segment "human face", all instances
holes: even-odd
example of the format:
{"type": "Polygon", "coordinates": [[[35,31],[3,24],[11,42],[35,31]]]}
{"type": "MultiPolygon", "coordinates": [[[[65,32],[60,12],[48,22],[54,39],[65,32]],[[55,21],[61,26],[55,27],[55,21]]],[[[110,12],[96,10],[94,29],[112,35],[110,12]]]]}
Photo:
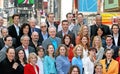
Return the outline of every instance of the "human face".
{"type": "Polygon", "coordinates": [[[31,28],[35,28],[36,24],[36,21],[35,20],[31,20],[30,19],[29,24],[31,28]]]}
{"type": "Polygon", "coordinates": [[[14,61],[15,55],[15,50],[11,48],[10,48],[6,54],[8,59],[12,61],[13,59],[14,61]]]}
{"type": "Polygon", "coordinates": [[[113,32],[113,34],[118,34],[119,30],[119,27],[117,26],[113,26],[112,30],[113,32]]]}
{"type": "Polygon", "coordinates": [[[42,32],[46,32],[47,30],[47,25],[44,24],[46,23],[42,23],[40,27],[40,28],[42,32]]]}
{"type": "Polygon", "coordinates": [[[24,35],[28,35],[29,29],[28,25],[27,27],[26,25],[23,29],[23,33],[24,35]]]}
{"type": "Polygon", "coordinates": [[[81,56],[83,51],[81,47],[78,47],[76,50],[76,54],[79,56],[81,56]]]}
{"type": "Polygon", "coordinates": [[[96,23],[97,25],[101,25],[102,24],[102,20],[101,17],[96,17],[96,23]]]}
{"type": "Polygon", "coordinates": [[[99,28],[97,32],[98,36],[100,36],[101,37],[103,33],[103,31],[99,28]]]}
{"type": "Polygon", "coordinates": [[[67,20],[69,21],[67,22],[72,22],[73,18],[73,14],[68,14],[67,20]]]}
{"type": "Polygon", "coordinates": [[[4,21],[1,17],[0,20],[0,27],[3,26],[4,21]]]}
{"type": "Polygon", "coordinates": [[[24,57],[24,51],[22,50],[21,49],[18,53],[19,60],[20,59],[22,59],[23,61],[24,57]]]}
{"type": "Polygon", "coordinates": [[[91,50],[90,52],[89,50],[90,56],[95,57],[96,55],[96,51],[95,50],[91,50]]]}
{"type": "Polygon", "coordinates": [[[41,48],[38,52],[39,57],[42,58],[43,58],[44,54],[43,48],[42,50],[41,48]]]}
{"type": "Polygon", "coordinates": [[[83,37],[82,40],[81,40],[83,45],[86,45],[88,41],[86,37],[83,37]]]}
{"type": "Polygon", "coordinates": [[[49,29],[49,33],[50,37],[54,38],[56,35],[56,30],[54,28],[50,28],[52,29],[49,29]]]}
{"type": "Polygon", "coordinates": [[[82,15],[78,15],[77,17],[78,23],[82,23],[83,21],[83,16],[82,15]]]}
{"type": "Polygon", "coordinates": [[[111,59],[113,54],[112,55],[112,51],[107,51],[105,54],[107,59],[111,59]]]}
{"type": "Polygon", "coordinates": [[[13,42],[12,37],[7,37],[6,42],[5,40],[5,45],[8,45],[6,46],[11,47],[13,42]]]}
{"type": "Polygon", "coordinates": [[[79,74],[79,73],[77,68],[73,68],[72,72],[70,73],[73,74],[79,74]]]}
{"type": "Polygon", "coordinates": [[[95,71],[96,74],[102,74],[102,67],[100,66],[96,66],[95,71]]]}
{"type": "Polygon", "coordinates": [[[37,32],[33,32],[31,36],[32,40],[36,42],[39,40],[39,36],[37,32]]]}
{"type": "Polygon", "coordinates": [[[49,55],[54,53],[54,47],[51,45],[49,45],[48,48],[48,53],[49,55]]]}
{"type": "Polygon", "coordinates": [[[19,16],[15,16],[13,19],[14,24],[17,25],[18,25],[20,18],[19,20],[19,16]]]}
{"type": "Polygon", "coordinates": [[[30,59],[30,63],[33,65],[36,65],[37,61],[37,58],[34,56],[33,55],[30,59]]]}
{"type": "Polygon", "coordinates": [[[67,35],[65,38],[65,44],[68,45],[69,45],[70,41],[70,39],[67,35]]]}
{"type": "Polygon", "coordinates": [[[29,43],[29,37],[25,36],[21,42],[23,46],[28,47],[29,43]]]}
{"type": "Polygon", "coordinates": [[[49,14],[48,21],[51,23],[55,22],[54,21],[54,14],[49,14]]]}
{"type": "Polygon", "coordinates": [[[100,45],[100,40],[97,36],[95,39],[95,45],[100,45]]]}
{"type": "Polygon", "coordinates": [[[3,37],[6,37],[8,34],[8,30],[6,28],[1,30],[3,31],[1,32],[3,37]]]}
{"type": "Polygon", "coordinates": [[[112,43],[112,38],[111,37],[107,37],[106,39],[106,43],[109,47],[112,43]]]}
{"type": "Polygon", "coordinates": [[[89,27],[85,26],[83,28],[83,34],[86,35],[88,34],[88,28],[89,27]]]}
{"type": "Polygon", "coordinates": [[[66,51],[65,47],[61,46],[63,47],[60,47],[59,51],[60,53],[60,55],[65,56],[66,51]]]}
{"type": "Polygon", "coordinates": [[[68,22],[63,22],[62,25],[63,31],[67,31],[68,29],[68,25],[69,27],[68,22]]]}

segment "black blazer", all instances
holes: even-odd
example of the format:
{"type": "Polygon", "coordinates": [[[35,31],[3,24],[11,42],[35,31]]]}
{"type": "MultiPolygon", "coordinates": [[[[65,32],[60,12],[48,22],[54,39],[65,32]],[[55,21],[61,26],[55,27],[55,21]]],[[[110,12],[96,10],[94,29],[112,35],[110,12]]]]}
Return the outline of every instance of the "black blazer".
{"type": "MultiPolygon", "coordinates": [[[[56,28],[56,32],[58,28],[58,23],[57,25],[54,21],[54,25],[56,28]]],[[[47,20],[46,21],[47,27],[49,27],[50,26],[47,20]]]]}
{"type": "Polygon", "coordinates": [[[0,51],[4,46],[5,44],[3,38],[0,38],[0,51]]]}
{"type": "MultiPolygon", "coordinates": [[[[120,34],[119,32],[118,41],[117,43],[119,47],[120,47],[120,34]]],[[[113,45],[115,45],[114,35],[113,38],[113,45]]],[[[113,34],[112,33],[112,35],[113,35],[113,34]]]]}
{"type": "MultiPolygon", "coordinates": [[[[69,36],[70,35],[72,39],[72,42],[75,46],[75,34],[70,31],[68,31],[69,36]]],[[[62,31],[60,31],[56,34],[56,38],[57,37],[61,38],[62,41],[63,38],[62,31]]]]}
{"type": "MultiPolygon", "coordinates": [[[[98,35],[97,34],[97,30],[98,26],[95,24],[96,25],[91,25],[90,28],[90,37],[98,35]]],[[[104,31],[104,34],[102,35],[109,35],[110,33],[110,31],[109,26],[101,24],[100,28],[101,27],[103,27],[104,31]]]]}
{"type": "Polygon", "coordinates": [[[17,47],[20,45],[20,27],[19,30],[19,36],[17,36],[17,33],[14,25],[12,25],[8,27],[8,31],[9,35],[15,38],[16,38],[17,44],[16,43],[17,47]]]}
{"type": "MultiPolygon", "coordinates": [[[[40,29],[39,38],[40,43],[42,43],[44,41],[43,36],[41,31],[40,29]]],[[[48,36],[49,38],[49,35],[48,36]]]]}

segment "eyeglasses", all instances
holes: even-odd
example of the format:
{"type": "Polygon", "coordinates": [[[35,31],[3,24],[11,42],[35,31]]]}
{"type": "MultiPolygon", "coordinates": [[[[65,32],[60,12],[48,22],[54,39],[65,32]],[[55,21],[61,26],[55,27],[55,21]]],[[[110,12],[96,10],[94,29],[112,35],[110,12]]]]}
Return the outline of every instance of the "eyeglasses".
{"type": "Polygon", "coordinates": [[[47,26],[41,26],[41,28],[45,28],[47,26]]]}

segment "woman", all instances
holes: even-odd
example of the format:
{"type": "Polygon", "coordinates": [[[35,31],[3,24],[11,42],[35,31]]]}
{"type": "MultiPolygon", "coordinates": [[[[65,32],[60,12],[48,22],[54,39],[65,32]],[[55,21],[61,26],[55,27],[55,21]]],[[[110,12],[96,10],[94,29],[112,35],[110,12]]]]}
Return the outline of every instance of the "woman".
{"type": "Polygon", "coordinates": [[[87,58],[86,58],[84,62],[85,62],[84,69],[84,73],[87,74],[93,74],[94,72],[94,66],[95,58],[97,50],[96,48],[89,48],[89,54],[87,58]]]}
{"type": "Polygon", "coordinates": [[[71,66],[68,74],[81,74],[78,66],[74,65],[72,66],[71,66]]]}
{"type": "Polygon", "coordinates": [[[0,64],[0,73],[3,74],[17,74],[16,72],[17,66],[18,68],[18,63],[17,63],[14,61],[15,57],[15,49],[11,47],[9,47],[6,51],[6,57],[0,64]]]}
{"type": "Polygon", "coordinates": [[[54,50],[54,46],[51,44],[50,43],[47,47],[47,51],[46,55],[44,59],[44,74],[57,74],[56,71],[55,63],[54,50]]]}
{"type": "Polygon", "coordinates": [[[117,61],[112,58],[112,57],[114,53],[113,49],[106,49],[105,54],[106,58],[102,60],[100,60],[101,65],[102,63],[103,69],[102,70],[103,74],[120,74],[118,73],[119,71],[119,65],[117,61]]]}
{"type": "Polygon", "coordinates": [[[39,74],[44,74],[44,69],[43,65],[44,59],[44,48],[42,46],[38,46],[40,47],[37,47],[38,53],[38,59],[37,64],[39,68],[39,74]]]}
{"type": "Polygon", "coordinates": [[[75,42],[77,43],[75,44],[80,44],[80,41],[81,37],[86,36],[89,38],[89,29],[87,25],[82,25],[79,32],[78,33],[78,37],[77,35],[75,42]]]}
{"type": "Polygon", "coordinates": [[[56,56],[58,56],[56,58],[56,62],[57,74],[67,74],[69,70],[70,66],[70,63],[67,55],[68,55],[67,47],[63,44],[61,44],[58,48],[56,52],[56,56]]]}
{"type": "Polygon", "coordinates": [[[95,73],[93,74],[103,74],[102,71],[103,66],[102,65],[102,64],[98,62],[96,63],[94,69],[95,67],[95,73]]]}
{"type": "Polygon", "coordinates": [[[80,74],[83,74],[83,65],[82,61],[83,53],[83,47],[79,45],[76,45],[74,49],[74,56],[72,60],[72,65],[74,65],[78,66],[80,70],[80,74]]]}
{"type": "Polygon", "coordinates": [[[36,64],[37,60],[37,55],[33,52],[29,54],[28,60],[28,64],[25,65],[24,70],[24,74],[39,74],[39,68],[36,64]]]}
{"type": "Polygon", "coordinates": [[[73,49],[74,47],[71,41],[71,36],[69,34],[65,34],[67,35],[64,35],[62,42],[63,41],[62,43],[66,45],[68,49],[68,57],[70,62],[71,62],[74,55],[73,53],[73,49]]]}
{"type": "Polygon", "coordinates": [[[102,46],[102,42],[100,36],[95,36],[93,40],[92,47],[96,48],[97,49],[96,58],[96,62],[98,62],[103,58],[104,52],[104,48],[102,46]]]}
{"type": "Polygon", "coordinates": [[[27,63],[25,56],[25,54],[24,50],[20,49],[22,50],[18,50],[16,54],[16,61],[18,64],[18,66],[16,70],[17,74],[24,74],[24,67],[27,63]]]}
{"type": "Polygon", "coordinates": [[[24,35],[26,35],[30,37],[31,38],[30,32],[31,34],[30,30],[31,32],[30,27],[30,25],[26,23],[23,23],[23,25],[21,25],[20,32],[20,37],[24,35]]]}

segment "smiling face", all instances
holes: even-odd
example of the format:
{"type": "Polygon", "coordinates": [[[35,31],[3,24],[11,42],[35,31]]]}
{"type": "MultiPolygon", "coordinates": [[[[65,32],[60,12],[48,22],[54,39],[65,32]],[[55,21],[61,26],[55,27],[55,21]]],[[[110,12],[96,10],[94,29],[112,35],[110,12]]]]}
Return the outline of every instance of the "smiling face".
{"type": "Polygon", "coordinates": [[[23,61],[24,57],[24,51],[22,50],[21,49],[18,53],[19,60],[20,59],[22,59],[23,61]]]}
{"type": "Polygon", "coordinates": [[[24,35],[28,35],[29,31],[29,26],[25,26],[23,29],[23,33],[24,35]]]}
{"type": "Polygon", "coordinates": [[[62,46],[62,48],[61,46],[59,50],[60,54],[60,55],[65,56],[66,52],[66,48],[62,46]]]}
{"type": "Polygon", "coordinates": [[[14,61],[15,55],[15,50],[13,48],[9,48],[8,52],[6,54],[8,59],[12,61],[13,59],[14,61]]]}
{"type": "Polygon", "coordinates": [[[83,45],[86,45],[88,41],[87,38],[88,37],[83,37],[81,41],[83,45]]]}
{"type": "Polygon", "coordinates": [[[74,67],[71,73],[72,74],[79,74],[78,68],[75,67],[75,69],[74,67]]]}
{"type": "Polygon", "coordinates": [[[48,45],[48,50],[47,48],[48,54],[48,55],[52,55],[51,54],[53,55],[54,51],[54,49],[53,45],[48,45]]]}
{"type": "Polygon", "coordinates": [[[81,56],[83,52],[83,49],[81,47],[77,47],[76,50],[76,54],[79,56],[81,56]]]}

